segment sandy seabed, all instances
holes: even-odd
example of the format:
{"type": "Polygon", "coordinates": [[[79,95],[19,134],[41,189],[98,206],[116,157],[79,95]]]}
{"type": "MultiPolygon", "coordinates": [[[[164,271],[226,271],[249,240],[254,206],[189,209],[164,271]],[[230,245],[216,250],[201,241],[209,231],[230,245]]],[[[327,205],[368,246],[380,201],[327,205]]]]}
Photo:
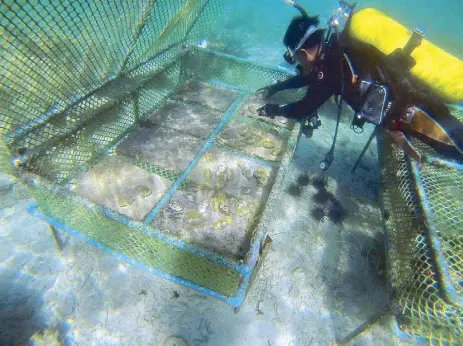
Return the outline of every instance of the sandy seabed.
{"type": "MultiPolygon", "coordinates": [[[[285,190],[281,192],[270,229],[273,246],[239,313],[235,314],[233,308],[220,301],[128,265],[87,244],[63,234],[65,249],[59,251],[47,224],[32,217],[24,210],[29,198],[4,176],[0,177],[1,191],[8,200],[0,210],[0,345],[23,345],[29,343],[40,345],[163,345],[170,336],[182,337],[189,345],[272,346],[331,345],[381,309],[388,301],[388,294],[379,259],[383,240],[378,194],[379,185],[376,146],[373,142],[356,174],[352,175],[350,171],[372,128],[359,135],[352,132],[347,122],[341,123],[334,163],[323,180],[317,167],[330,146],[335,125],[335,118],[324,116],[334,111],[329,103],[320,111],[324,124],[309,138],[301,138],[285,180],[285,190]]],[[[387,317],[354,341],[351,345],[391,345],[404,344],[393,335],[389,322],[387,317]]]]}

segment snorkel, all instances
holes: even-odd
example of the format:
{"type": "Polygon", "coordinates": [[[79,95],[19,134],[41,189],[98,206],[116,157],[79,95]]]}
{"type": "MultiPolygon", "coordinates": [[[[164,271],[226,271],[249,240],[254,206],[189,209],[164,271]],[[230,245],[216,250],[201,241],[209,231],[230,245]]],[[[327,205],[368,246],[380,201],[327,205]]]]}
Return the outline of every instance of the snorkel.
{"type": "Polygon", "coordinates": [[[307,13],[303,7],[295,2],[291,0],[285,0],[286,3],[292,6],[301,12],[302,15],[304,19],[308,18],[309,17],[307,13]]]}

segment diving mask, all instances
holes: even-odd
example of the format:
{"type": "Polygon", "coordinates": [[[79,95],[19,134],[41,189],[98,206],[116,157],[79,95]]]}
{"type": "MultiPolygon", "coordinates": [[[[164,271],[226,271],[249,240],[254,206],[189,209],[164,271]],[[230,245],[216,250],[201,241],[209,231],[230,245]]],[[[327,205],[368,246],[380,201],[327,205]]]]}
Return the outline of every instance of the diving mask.
{"type": "Polygon", "coordinates": [[[290,64],[294,64],[295,62],[295,54],[304,44],[311,35],[317,30],[317,26],[310,26],[304,35],[294,49],[287,47],[286,46],[287,50],[283,56],[286,62],[290,64]]]}
{"type": "MultiPolygon", "coordinates": [[[[328,29],[334,29],[338,32],[342,32],[344,29],[357,3],[350,4],[343,0],[341,0],[338,5],[338,7],[334,10],[332,15],[327,24],[328,29]]],[[[287,63],[291,64],[295,64],[295,54],[302,46],[307,40],[317,29],[315,26],[310,26],[298,44],[294,49],[287,47],[287,51],[284,53],[283,57],[287,63]]],[[[300,11],[303,17],[307,18],[308,16],[306,11],[299,5],[293,1],[289,1],[287,2],[300,11]]]]}

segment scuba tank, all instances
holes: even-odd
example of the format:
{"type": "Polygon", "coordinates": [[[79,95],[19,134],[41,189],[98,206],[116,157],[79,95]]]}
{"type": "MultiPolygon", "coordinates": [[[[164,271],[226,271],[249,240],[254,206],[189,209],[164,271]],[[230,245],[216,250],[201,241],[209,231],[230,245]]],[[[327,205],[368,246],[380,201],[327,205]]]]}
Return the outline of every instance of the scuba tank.
{"type": "Polygon", "coordinates": [[[397,58],[397,48],[401,47],[407,61],[399,62],[400,58],[396,61],[402,64],[410,63],[409,67],[410,73],[426,86],[430,88],[446,102],[450,104],[463,103],[463,62],[422,37],[425,35],[419,30],[415,29],[411,32],[405,27],[380,11],[370,8],[365,8],[353,14],[346,34],[351,38],[374,46],[387,56],[397,58]]]}

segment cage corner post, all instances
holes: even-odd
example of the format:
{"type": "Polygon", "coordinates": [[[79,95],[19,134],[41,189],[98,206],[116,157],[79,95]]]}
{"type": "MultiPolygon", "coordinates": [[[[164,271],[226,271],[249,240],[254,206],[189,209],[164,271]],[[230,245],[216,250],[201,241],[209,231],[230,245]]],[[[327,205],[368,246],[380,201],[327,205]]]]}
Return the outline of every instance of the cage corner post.
{"type": "MultiPolygon", "coordinates": [[[[254,267],[250,276],[249,282],[244,295],[243,302],[245,301],[249,292],[253,285],[255,280],[257,277],[259,273],[263,263],[269,252],[273,243],[273,241],[271,237],[267,235],[264,240],[260,248],[257,262],[254,267]]],[[[234,312],[235,314],[239,313],[241,306],[242,305],[239,306],[234,308],[234,312]]]]}
{"type": "Polygon", "coordinates": [[[56,244],[56,246],[60,252],[64,250],[65,244],[57,228],[51,224],[48,224],[48,228],[49,227],[51,231],[56,244]]]}

